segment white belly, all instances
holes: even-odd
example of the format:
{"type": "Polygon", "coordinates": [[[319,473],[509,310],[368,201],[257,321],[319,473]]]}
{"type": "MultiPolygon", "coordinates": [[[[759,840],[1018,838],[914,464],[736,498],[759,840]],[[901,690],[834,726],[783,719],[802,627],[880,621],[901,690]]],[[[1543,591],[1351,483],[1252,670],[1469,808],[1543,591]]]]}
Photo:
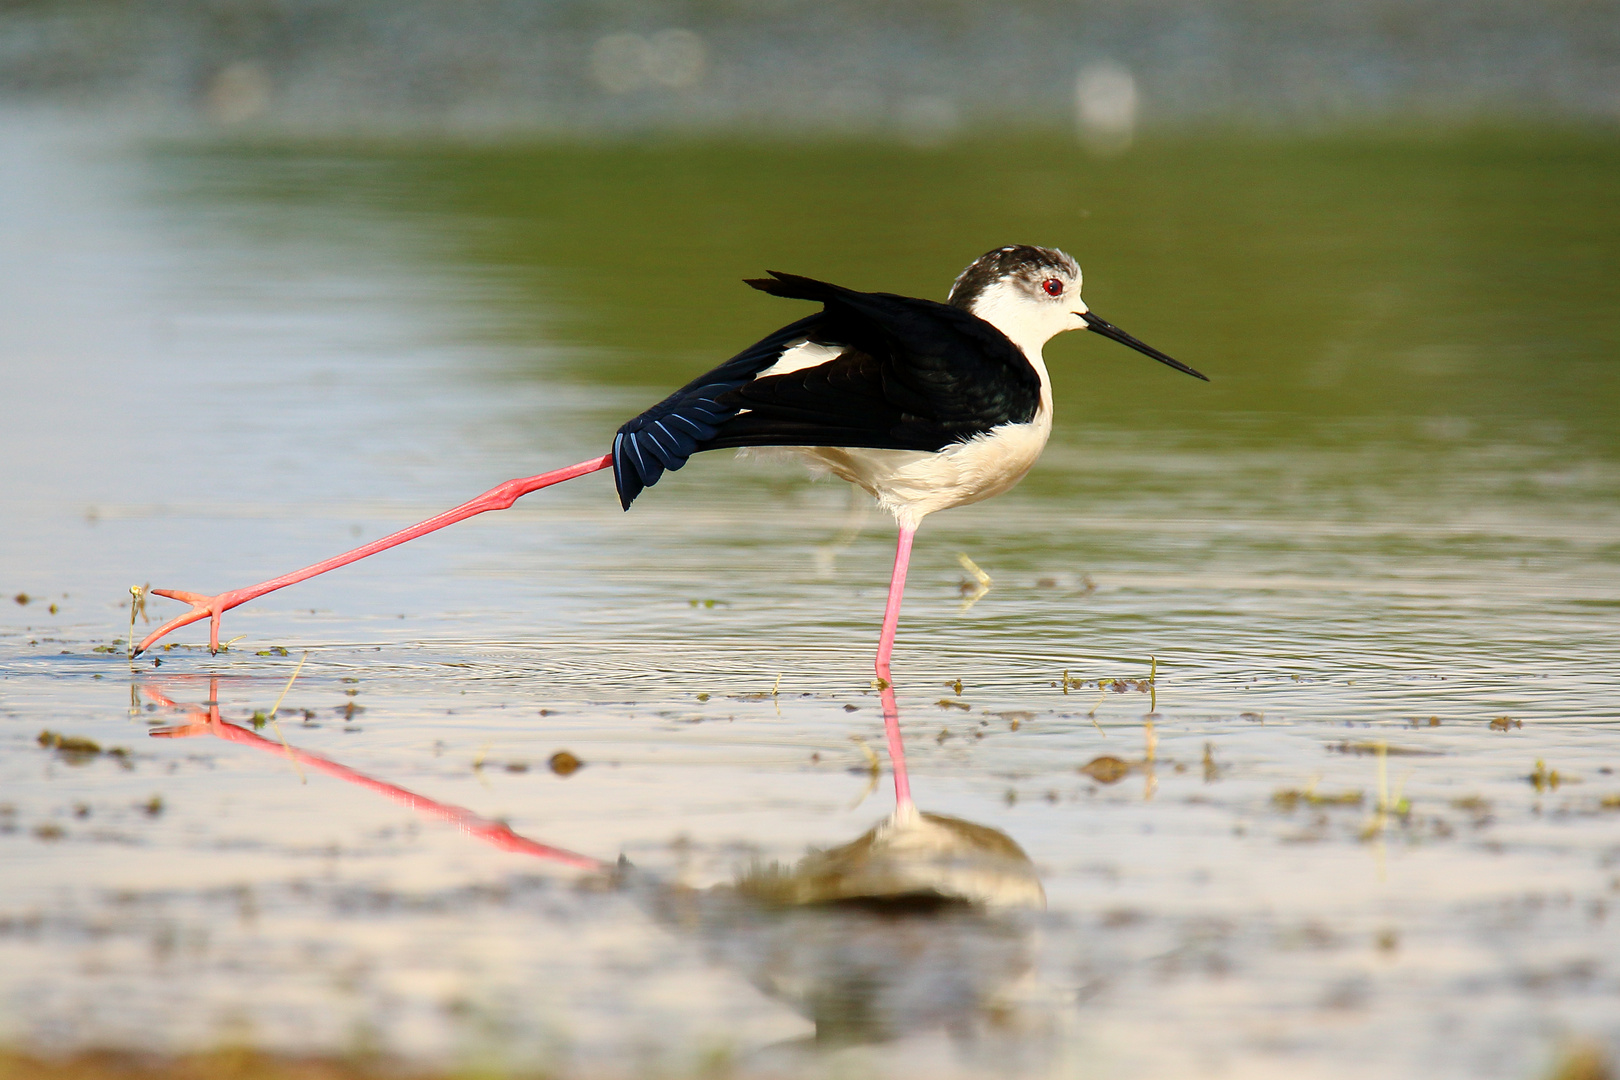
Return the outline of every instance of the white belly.
{"type": "Polygon", "coordinates": [[[816,468],[824,469],[868,491],[904,525],[914,528],[926,514],[995,496],[1016,485],[1036,462],[1051,432],[1051,409],[1041,408],[1031,423],[1005,425],[938,452],[830,447],[797,447],[792,449],[816,468]]]}

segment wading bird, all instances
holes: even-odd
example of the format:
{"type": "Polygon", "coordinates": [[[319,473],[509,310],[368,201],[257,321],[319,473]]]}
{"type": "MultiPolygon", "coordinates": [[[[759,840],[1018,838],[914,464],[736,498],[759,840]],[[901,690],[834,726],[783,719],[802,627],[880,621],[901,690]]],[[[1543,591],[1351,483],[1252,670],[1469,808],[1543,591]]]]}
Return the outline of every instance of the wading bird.
{"type": "Polygon", "coordinates": [[[505,483],[443,514],[323,562],[262,583],[210,597],[171,589],[153,592],[193,606],[140,641],[135,656],[178,627],[209,617],[211,650],[217,651],[221,615],[237,605],[486,511],[507,508],[524,494],[612,466],[620,503],[626,510],[640,493],[701,450],[782,446],[870,493],[899,522],[898,544],[875,665],[883,696],[886,732],[900,807],[912,805],[889,670],[913,536],[926,514],[1000,495],[1030,470],[1051,434],[1052,398],[1041,348],[1060,332],[1087,328],[1199,379],[1208,378],[1092,314],[1080,297],[1081,269],[1069,255],[1055,249],[1010,245],[984,254],[958,275],[946,303],[882,293],[865,293],[782,272],[747,284],[775,296],[821,303],[822,310],[780,329],[620,427],[609,454],[555,471],[505,483]]]}

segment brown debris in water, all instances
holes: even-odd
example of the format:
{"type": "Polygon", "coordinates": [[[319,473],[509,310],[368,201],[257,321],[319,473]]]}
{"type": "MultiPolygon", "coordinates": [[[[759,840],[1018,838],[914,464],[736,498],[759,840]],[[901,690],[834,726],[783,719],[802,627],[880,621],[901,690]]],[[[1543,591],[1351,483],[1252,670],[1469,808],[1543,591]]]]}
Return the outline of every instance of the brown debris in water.
{"type": "Polygon", "coordinates": [[[584,763],[577,757],[568,751],[562,750],[552,754],[548,761],[548,765],[553,773],[563,778],[571,775],[583,767],[584,763]]]}
{"type": "Polygon", "coordinates": [[[1077,770],[1104,785],[1116,783],[1130,773],[1136,766],[1117,757],[1109,755],[1101,755],[1077,770]]]}
{"type": "Polygon", "coordinates": [[[1613,1064],[1602,1047],[1595,1043],[1581,1043],[1567,1050],[1549,1075],[1547,1080],[1615,1080],[1616,1074],[1613,1064]]]}
{"type": "Polygon", "coordinates": [[[1489,728],[1494,731],[1505,732],[1511,729],[1518,728],[1522,728],[1522,722],[1507,716],[1499,716],[1492,719],[1489,724],[1489,728]]]}

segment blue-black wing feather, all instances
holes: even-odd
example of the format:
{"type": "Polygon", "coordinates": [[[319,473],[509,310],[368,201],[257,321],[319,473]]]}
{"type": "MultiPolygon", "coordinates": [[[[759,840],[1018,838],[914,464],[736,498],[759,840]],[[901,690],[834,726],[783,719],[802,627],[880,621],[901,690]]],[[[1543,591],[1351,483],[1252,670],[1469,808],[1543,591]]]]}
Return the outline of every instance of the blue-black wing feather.
{"type": "Polygon", "coordinates": [[[624,508],[667,469],[679,469],[692,453],[725,447],[796,445],[935,450],[1006,424],[1032,421],[1039,403],[1040,379],[1028,360],[999,330],[964,310],[926,300],[880,293],[862,293],[795,275],[773,273],[772,278],[747,282],[773,295],[822,302],[823,310],[774,333],[622,426],[614,442],[615,479],[624,508]],[[843,350],[835,359],[791,372],[760,377],[794,342],[806,339],[843,350]]]}

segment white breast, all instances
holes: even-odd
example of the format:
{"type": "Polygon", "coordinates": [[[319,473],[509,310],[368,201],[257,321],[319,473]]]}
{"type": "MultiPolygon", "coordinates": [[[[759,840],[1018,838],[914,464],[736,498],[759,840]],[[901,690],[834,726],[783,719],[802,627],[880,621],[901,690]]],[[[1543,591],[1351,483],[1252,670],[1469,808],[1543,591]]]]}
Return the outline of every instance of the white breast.
{"type": "Polygon", "coordinates": [[[830,472],[866,490],[903,524],[914,528],[925,515],[995,496],[1011,488],[1026,474],[1038,458],[1048,438],[1051,426],[1049,409],[1041,411],[1032,423],[1004,425],[938,452],[836,447],[802,447],[792,448],[814,468],[830,472]]]}
{"type": "MultiPolygon", "coordinates": [[[[782,447],[803,459],[814,471],[829,472],[864,489],[903,524],[914,528],[927,514],[993,497],[1015,486],[1036,462],[1051,433],[1052,402],[1047,371],[1039,348],[1024,351],[1040,377],[1040,399],[1035,417],[1028,423],[1006,424],[937,452],[839,447],[782,447]]],[[[816,344],[805,340],[786,349],[777,363],[759,375],[780,374],[828,362],[842,354],[841,348],[816,344]]]]}

